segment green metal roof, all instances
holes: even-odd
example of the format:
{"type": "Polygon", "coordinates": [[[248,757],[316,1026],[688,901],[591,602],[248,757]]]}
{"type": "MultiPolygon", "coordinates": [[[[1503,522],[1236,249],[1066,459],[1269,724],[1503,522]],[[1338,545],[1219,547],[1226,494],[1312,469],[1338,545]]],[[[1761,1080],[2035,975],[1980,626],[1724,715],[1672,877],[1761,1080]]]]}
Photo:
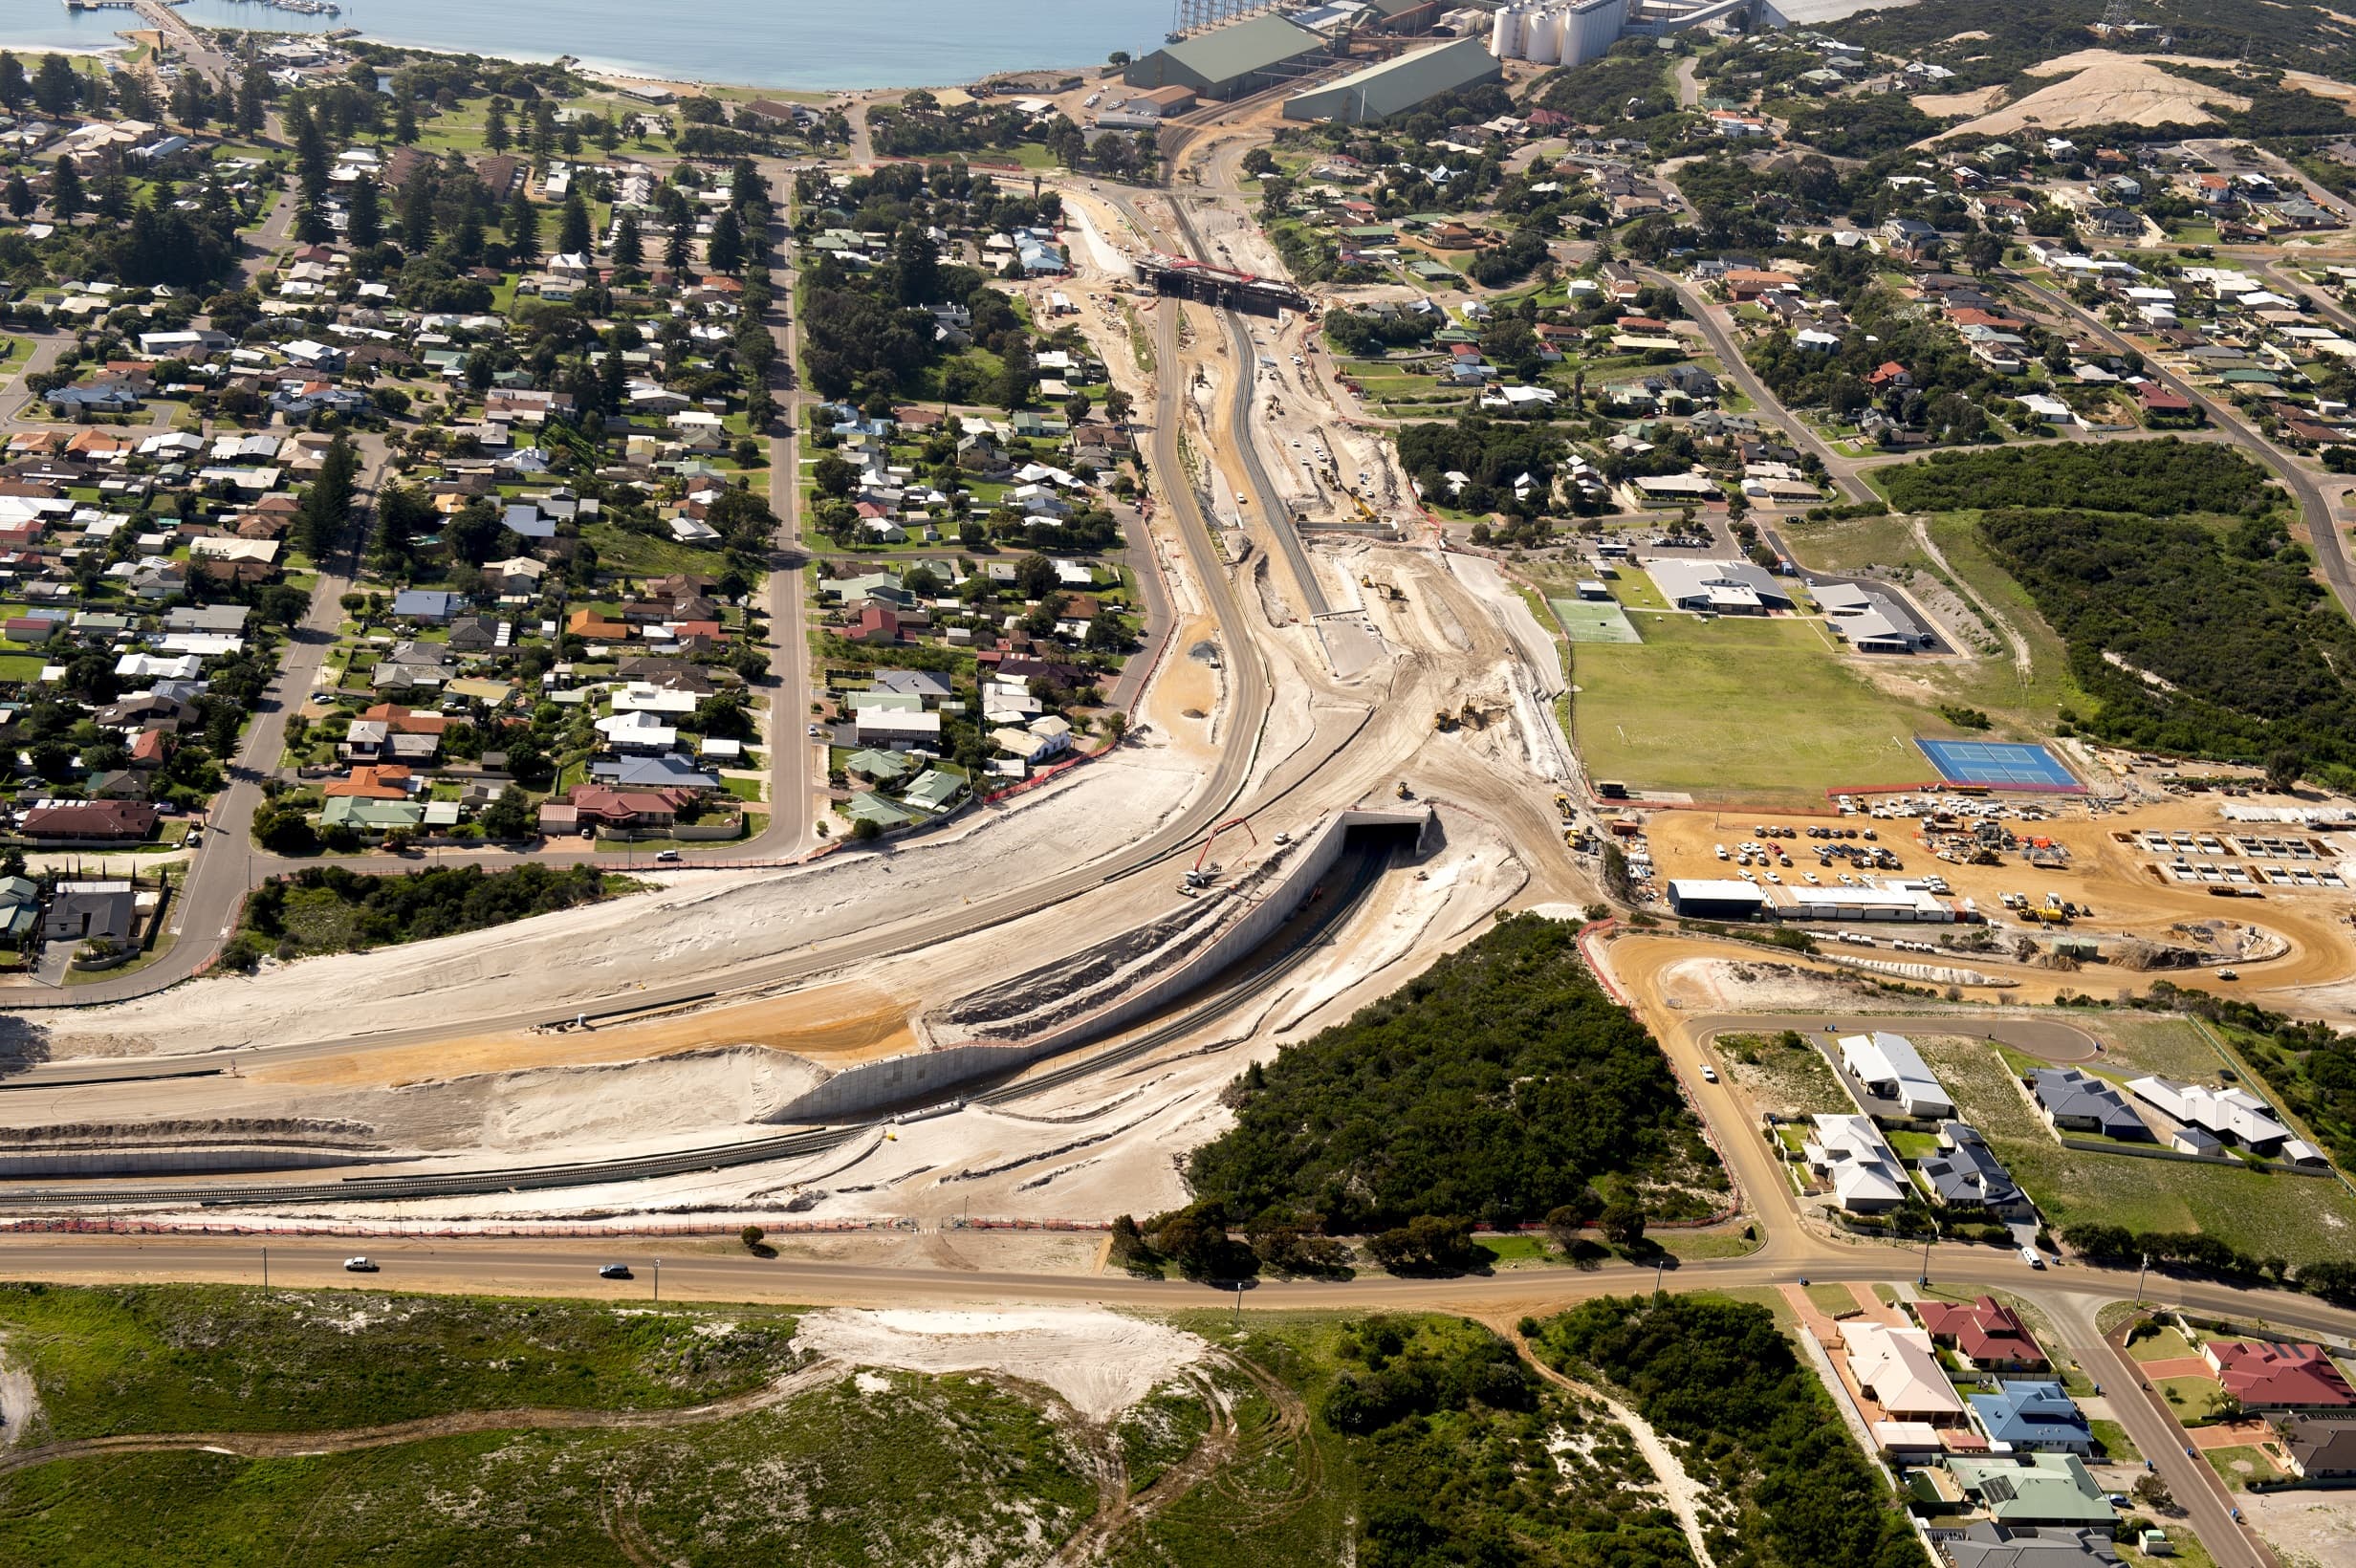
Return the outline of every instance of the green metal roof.
{"type": "Polygon", "coordinates": [[[936,811],[945,809],[964,788],[966,780],[957,775],[937,770],[928,770],[903,792],[903,799],[909,804],[936,811]]]}
{"type": "Polygon", "coordinates": [[[1300,55],[1326,47],[1324,37],[1271,12],[1193,36],[1155,53],[1208,83],[1215,85],[1261,72],[1300,55]]]}
{"type": "Polygon", "coordinates": [[[1287,120],[1338,120],[1353,123],[1384,119],[1404,112],[1437,96],[1479,82],[1498,79],[1503,73],[1496,59],[1489,54],[1486,39],[1474,35],[1401,55],[1288,98],[1282,113],[1287,120]]]}

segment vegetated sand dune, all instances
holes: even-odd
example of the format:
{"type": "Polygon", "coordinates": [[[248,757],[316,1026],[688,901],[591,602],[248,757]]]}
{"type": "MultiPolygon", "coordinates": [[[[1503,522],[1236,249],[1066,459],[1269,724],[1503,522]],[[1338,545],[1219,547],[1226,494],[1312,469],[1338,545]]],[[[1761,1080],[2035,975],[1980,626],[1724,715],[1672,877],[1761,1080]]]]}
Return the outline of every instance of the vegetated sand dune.
{"type": "Polygon", "coordinates": [[[796,1346],[847,1364],[930,1373],[992,1372],[1045,1385],[1092,1421],[1107,1422],[1202,1359],[1204,1342],[1191,1334],[1093,1307],[985,1312],[831,1310],[803,1318],[796,1336],[796,1346]]]}
{"type": "Polygon", "coordinates": [[[2203,105],[2212,103],[2231,109],[2247,109],[2250,99],[2171,74],[2152,61],[2227,69],[2234,62],[2195,57],[2125,54],[2092,48],[2029,67],[2031,75],[2063,78],[1976,119],[1940,133],[1941,137],[1965,134],[2006,135],[2033,125],[2044,129],[2120,123],[2145,125],[2210,123],[2217,117],[2203,105]]]}

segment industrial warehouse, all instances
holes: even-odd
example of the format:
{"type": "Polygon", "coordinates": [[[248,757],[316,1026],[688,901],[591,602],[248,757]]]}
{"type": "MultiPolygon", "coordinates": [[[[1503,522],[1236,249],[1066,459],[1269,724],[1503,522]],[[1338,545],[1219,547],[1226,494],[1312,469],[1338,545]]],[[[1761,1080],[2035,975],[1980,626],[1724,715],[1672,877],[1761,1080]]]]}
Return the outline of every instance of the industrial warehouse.
{"type": "Polygon", "coordinates": [[[1667,885],[1670,911],[1684,918],[1740,921],[1764,918],[1790,921],[1850,921],[1951,924],[1974,918],[1972,912],[1940,901],[1924,883],[1896,880],[1872,887],[1785,887],[1771,889],[1733,879],[1671,879],[1667,885]]]}
{"type": "Polygon", "coordinates": [[[1330,46],[1327,37],[1274,13],[1258,15],[1173,42],[1131,63],[1122,76],[1127,86],[1151,89],[1181,85],[1206,100],[1225,100],[1246,96],[1305,75],[1326,59],[1330,46]]]}
{"type": "Polygon", "coordinates": [[[1281,113],[1286,120],[1362,123],[1402,113],[1443,94],[1501,78],[1502,68],[1481,38],[1466,37],[1407,54],[1296,95],[1286,100],[1281,113]]]}

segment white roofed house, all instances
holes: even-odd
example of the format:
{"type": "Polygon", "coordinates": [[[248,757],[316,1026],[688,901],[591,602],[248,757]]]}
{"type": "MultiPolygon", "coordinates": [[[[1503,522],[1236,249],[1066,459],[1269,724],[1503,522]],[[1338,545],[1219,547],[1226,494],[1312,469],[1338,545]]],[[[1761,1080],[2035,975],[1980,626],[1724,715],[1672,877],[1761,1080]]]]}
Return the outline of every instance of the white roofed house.
{"type": "Polygon", "coordinates": [[[2206,1130],[2225,1142],[2236,1143],[2261,1154],[2280,1150],[2291,1135],[2264,1101],[2237,1087],[2214,1087],[2178,1082],[2154,1076],[2129,1080],[2126,1087],[2132,1094],[2178,1122],[2206,1130]]]}
{"type": "Polygon", "coordinates": [[[1859,1386],[1891,1418],[1938,1426],[1962,1426],[1967,1406],[1946,1376],[1929,1333],[1921,1328],[1902,1327],[1864,1318],[1843,1322],[1840,1333],[1847,1350],[1850,1373],[1859,1386]]]}
{"type": "Polygon", "coordinates": [[[1883,1212],[1900,1206],[1911,1188],[1895,1155],[1870,1118],[1861,1115],[1818,1114],[1812,1118],[1814,1130],[1803,1144],[1803,1157],[1813,1173],[1829,1185],[1841,1208],[1856,1213],[1883,1212]]]}
{"type": "Polygon", "coordinates": [[[1886,1101],[1908,1118],[1923,1119],[1952,1117],[1954,1106],[1907,1036],[1880,1031],[1871,1034],[1842,1037],[1838,1042],[1843,1067],[1874,1099],[1886,1101]]]}

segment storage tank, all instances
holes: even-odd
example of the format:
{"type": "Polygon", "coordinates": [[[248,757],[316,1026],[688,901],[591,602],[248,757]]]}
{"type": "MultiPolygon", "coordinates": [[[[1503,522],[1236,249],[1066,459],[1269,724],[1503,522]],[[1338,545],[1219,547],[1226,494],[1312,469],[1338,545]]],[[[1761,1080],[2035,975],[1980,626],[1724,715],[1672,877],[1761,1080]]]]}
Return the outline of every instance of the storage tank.
{"type": "Polygon", "coordinates": [[[1552,66],[1560,60],[1563,33],[1563,13],[1558,9],[1551,8],[1535,12],[1527,23],[1523,57],[1534,63],[1552,66]]]}
{"type": "Polygon", "coordinates": [[[1492,54],[1500,60],[1521,58],[1523,12],[1518,5],[1509,5],[1498,10],[1494,18],[1491,50],[1492,54]]]}

